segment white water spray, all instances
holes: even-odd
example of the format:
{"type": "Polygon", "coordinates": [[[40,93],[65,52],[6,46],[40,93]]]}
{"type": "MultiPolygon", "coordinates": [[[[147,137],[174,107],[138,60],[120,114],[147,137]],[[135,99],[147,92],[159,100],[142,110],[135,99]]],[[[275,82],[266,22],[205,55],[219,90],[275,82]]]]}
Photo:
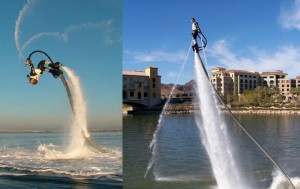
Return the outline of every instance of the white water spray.
{"type": "Polygon", "coordinates": [[[87,126],[87,112],[86,103],[81,89],[79,77],[69,68],[65,67],[62,67],[62,68],[68,76],[69,80],[68,81],[71,91],[72,91],[74,120],[70,130],[70,137],[68,149],[70,151],[78,150],[82,149],[81,150],[86,148],[85,143],[85,137],[89,137],[91,135],[88,133],[87,126]]]}
{"type": "Polygon", "coordinates": [[[29,9],[34,3],[36,1],[32,0],[28,0],[26,4],[24,5],[22,9],[19,13],[18,17],[16,21],[14,37],[15,37],[15,41],[17,50],[18,50],[19,54],[20,57],[24,58],[23,53],[22,55],[22,51],[20,47],[19,40],[19,36],[20,26],[22,22],[24,16],[29,9]]]}
{"type": "Polygon", "coordinates": [[[21,49],[21,52],[23,52],[29,44],[36,40],[36,39],[40,38],[44,36],[52,36],[60,38],[63,38],[64,39],[62,35],[58,32],[42,32],[38,34],[37,34],[32,37],[27,41],[24,44],[21,49]]]}
{"type": "Polygon", "coordinates": [[[111,27],[113,20],[109,20],[98,23],[94,23],[90,22],[78,25],[72,25],[68,26],[66,30],[62,33],[58,32],[42,32],[35,35],[25,42],[21,49],[20,48],[18,43],[17,47],[18,51],[19,51],[21,55],[22,53],[26,48],[29,45],[34,41],[42,37],[49,36],[50,36],[63,39],[64,42],[67,43],[69,39],[69,36],[71,32],[88,28],[93,29],[104,29],[108,32],[112,31],[111,27]]]}
{"type": "Polygon", "coordinates": [[[218,109],[217,103],[213,93],[213,89],[210,83],[207,78],[206,74],[202,67],[202,62],[199,56],[196,52],[195,54],[195,75],[197,86],[196,92],[198,97],[200,110],[196,117],[196,121],[200,131],[201,135],[202,142],[205,147],[211,162],[213,172],[218,185],[218,189],[228,189],[237,188],[241,189],[250,188],[246,181],[244,176],[240,170],[234,153],[233,147],[230,140],[225,123],[222,117],[221,113],[218,109]]]}
{"type": "MultiPolygon", "coordinates": [[[[159,118],[156,130],[153,135],[153,137],[151,142],[149,146],[150,149],[152,149],[152,156],[150,161],[147,167],[147,169],[145,173],[144,177],[145,179],[149,171],[153,166],[155,159],[155,158],[157,154],[157,147],[156,145],[158,132],[159,132],[161,128],[161,124],[163,120],[163,117],[168,106],[171,98],[179,80],[181,76],[185,66],[188,59],[188,55],[189,55],[191,49],[191,45],[190,44],[188,52],[178,74],[176,82],[173,86],[171,90],[171,92],[167,99],[166,103],[165,103],[162,111],[159,117],[159,118]]],[[[192,45],[192,42],[191,43],[192,45]]]]}

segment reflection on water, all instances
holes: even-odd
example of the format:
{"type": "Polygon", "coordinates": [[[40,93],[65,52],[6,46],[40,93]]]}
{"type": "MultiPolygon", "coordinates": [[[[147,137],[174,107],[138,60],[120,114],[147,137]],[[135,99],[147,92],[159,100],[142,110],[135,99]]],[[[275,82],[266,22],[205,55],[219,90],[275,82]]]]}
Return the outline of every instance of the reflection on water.
{"type": "MultiPolygon", "coordinates": [[[[159,162],[154,168],[158,174],[155,181],[153,173],[145,179],[143,177],[147,167],[148,162],[151,157],[151,151],[147,148],[150,142],[158,120],[158,116],[124,116],[123,121],[123,154],[124,158],[123,168],[124,184],[125,188],[137,188],[141,189],[146,188],[215,188],[215,181],[212,175],[209,160],[206,153],[198,136],[199,135],[193,115],[167,115],[158,138],[159,150],[159,162]]],[[[300,134],[300,117],[295,115],[237,115],[238,119],[243,123],[246,128],[258,141],[274,158],[291,177],[300,177],[299,161],[300,157],[300,145],[297,138],[300,134]]],[[[235,124],[229,117],[225,115],[226,121],[229,126],[229,131],[237,149],[238,154],[242,160],[241,168],[257,188],[270,188],[271,184],[275,182],[276,175],[276,171],[271,163],[235,124]]]]}

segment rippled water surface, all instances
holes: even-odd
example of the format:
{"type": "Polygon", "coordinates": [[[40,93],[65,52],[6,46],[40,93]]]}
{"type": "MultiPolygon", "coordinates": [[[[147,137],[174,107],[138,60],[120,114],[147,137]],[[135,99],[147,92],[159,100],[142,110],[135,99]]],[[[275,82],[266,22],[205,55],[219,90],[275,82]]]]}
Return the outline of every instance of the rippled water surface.
{"type": "Polygon", "coordinates": [[[91,147],[81,150],[80,149],[72,151],[65,149],[67,143],[65,134],[61,133],[4,133],[0,134],[0,188],[101,188],[122,188],[122,132],[95,132],[91,134],[95,142],[108,151],[108,153],[100,153],[91,147]]]}
{"type": "MultiPolygon", "coordinates": [[[[158,157],[154,166],[146,178],[143,177],[152,154],[148,147],[157,124],[158,116],[137,116],[125,115],[123,118],[123,126],[124,184],[125,188],[147,189],[154,188],[173,188],[194,188],[201,189],[218,188],[211,170],[210,161],[202,144],[200,135],[195,120],[194,115],[165,115],[161,130],[158,135],[158,145],[157,149],[158,157]]],[[[274,158],[291,178],[296,187],[300,189],[300,144],[299,140],[300,132],[300,116],[292,115],[238,115],[238,118],[248,130],[258,141],[274,158]]],[[[241,169],[253,187],[267,189],[288,189],[287,181],[278,172],[266,157],[248,138],[235,124],[228,115],[224,115],[235,150],[233,155],[237,156],[238,162],[235,162],[241,169]]]]}

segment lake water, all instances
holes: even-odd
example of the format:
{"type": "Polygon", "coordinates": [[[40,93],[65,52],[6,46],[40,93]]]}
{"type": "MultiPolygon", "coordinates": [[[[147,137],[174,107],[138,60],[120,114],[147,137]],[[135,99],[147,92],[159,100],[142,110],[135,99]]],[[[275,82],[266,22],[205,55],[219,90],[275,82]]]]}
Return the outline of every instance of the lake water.
{"type": "MultiPolygon", "coordinates": [[[[152,139],[152,136],[157,126],[158,116],[152,116],[124,115],[123,120],[123,170],[124,188],[141,189],[166,189],[170,188],[191,189],[195,188],[200,189],[205,189],[216,188],[216,182],[213,176],[209,159],[202,144],[198,128],[195,121],[194,115],[165,115],[158,137],[157,151],[158,155],[155,161],[155,165],[146,178],[144,176],[148,164],[151,157],[151,151],[148,146],[152,139]]],[[[300,188],[300,144],[299,140],[300,132],[300,116],[294,115],[237,115],[238,119],[243,123],[246,128],[271,155],[291,178],[297,189],[300,188]]],[[[288,189],[288,183],[278,172],[270,161],[236,125],[230,117],[224,114],[232,142],[235,147],[233,154],[238,160],[237,164],[245,175],[252,188],[273,189],[288,189]]]]}
{"type": "Polygon", "coordinates": [[[88,152],[81,152],[81,156],[65,153],[66,137],[64,133],[0,133],[0,188],[63,188],[108,188],[117,189],[122,188],[122,132],[93,132],[91,135],[95,143],[99,144],[104,148],[108,150],[108,153],[102,154],[91,148],[88,152]]]}

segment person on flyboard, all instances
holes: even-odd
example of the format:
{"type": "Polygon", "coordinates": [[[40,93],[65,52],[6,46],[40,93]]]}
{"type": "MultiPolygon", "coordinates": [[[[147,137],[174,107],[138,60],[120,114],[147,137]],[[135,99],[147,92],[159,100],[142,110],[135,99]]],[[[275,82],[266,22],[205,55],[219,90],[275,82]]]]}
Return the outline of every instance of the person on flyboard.
{"type": "Polygon", "coordinates": [[[194,52],[195,49],[197,53],[198,52],[198,48],[197,39],[198,34],[202,32],[201,31],[199,27],[198,22],[196,22],[195,18],[193,18],[191,19],[192,25],[192,33],[193,45],[192,47],[194,52]]]}
{"type": "Polygon", "coordinates": [[[59,76],[64,73],[58,68],[63,65],[62,64],[58,62],[54,63],[49,62],[44,60],[40,61],[37,67],[38,68],[34,68],[34,66],[31,60],[29,59],[27,59],[25,64],[31,68],[31,70],[29,74],[27,74],[27,76],[29,79],[29,83],[33,84],[31,85],[36,85],[38,82],[40,77],[43,73],[44,72],[50,72],[53,76],[55,78],[59,77],[59,76]],[[46,67],[47,66],[49,67],[46,67]]]}

